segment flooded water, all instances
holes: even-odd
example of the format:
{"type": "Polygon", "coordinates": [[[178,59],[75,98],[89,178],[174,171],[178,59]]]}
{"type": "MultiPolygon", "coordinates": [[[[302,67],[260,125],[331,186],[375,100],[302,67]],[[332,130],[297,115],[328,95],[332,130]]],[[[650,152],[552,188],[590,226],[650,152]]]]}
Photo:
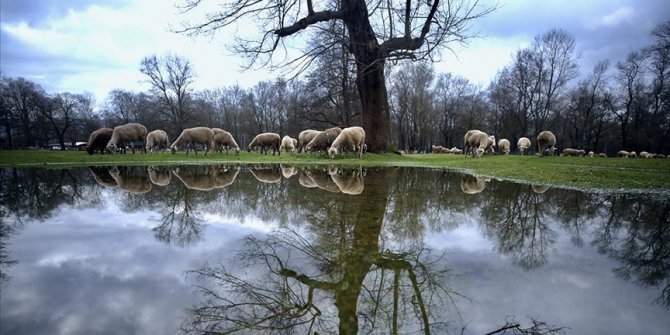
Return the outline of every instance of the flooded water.
{"type": "Polygon", "coordinates": [[[670,200],[666,196],[638,194],[597,194],[490,180],[438,169],[398,168],[358,168],[215,165],[189,167],[102,167],[86,169],[0,169],[0,334],[157,334],[219,332],[261,333],[418,334],[483,334],[518,323],[525,329],[535,324],[541,332],[557,327],[570,334],[666,334],[670,326],[670,200]]]}

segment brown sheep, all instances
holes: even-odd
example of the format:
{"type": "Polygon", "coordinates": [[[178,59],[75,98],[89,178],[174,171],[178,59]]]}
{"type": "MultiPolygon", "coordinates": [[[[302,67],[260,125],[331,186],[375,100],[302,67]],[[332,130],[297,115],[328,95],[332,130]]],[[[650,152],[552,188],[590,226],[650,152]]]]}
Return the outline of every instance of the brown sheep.
{"type": "Polygon", "coordinates": [[[162,150],[166,149],[170,146],[168,136],[166,132],[162,130],[155,130],[147,134],[146,143],[146,151],[154,152],[157,147],[162,150]]]}
{"type": "Polygon", "coordinates": [[[334,127],[326,130],[318,134],[306,145],[305,150],[307,152],[321,151],[325,151],[329,149],[333,142],[339,135],[341,133],[342,129],[338,127],[334,127]]]}
{"type": "Polygon", "coordinates": [[[300,152],[304,151],[308,143],[312,141],[314,137],[320,133],[322,132],[320,131],[308,129],[303,131],[299,133],[298,140],[298,152],[300,152]]]}
{"type": "Polygon", "coordinates": [[[205,127],[196,127],[184,129],[180,135],[177,139],[171,146],[171,150],[174,155],[178,149],[180,145],[186,144],[187,146],[186,154],[188,155],[189,152],[192,148],[196,155],[197,155],[195,144],[203,144],[205,147],[205,157],[208,151],[214,150],[214,132],[211,128],[205,127]]]}
{"type": "Polygon", "coordinates": [[[540,157],[543,157],[544,154],[544,150],[548,150],[550,156],[553,156],[555,151],[556,139],[555,135],[550,131],[542,131],[537,137],[537,142],[539,154],[540,157]]]}
{"type": "Polygon", "coordinates": [[[89,137],[87,148],[87,152],[92,156],[97,150],[102,154],[104,154],[106,146],[111,138],[113,133],[113,129],[109,128],[101,128],[91,133],[89,137]]]}
{"type": "Polygon", "coordinates": [[[147,134],[147,130],[145,126],[137,123],[130,123],[121,125],[114,128],[112,135],[107,145],[106,150],[109,152],[116,152],[119,144],[124,155],[126,152],[126,146],[130,144],[132,152],[135,153],[134,145],[131,142],[140,141],[143,152],[146,153],[145,142],[147,134]]]}
{"type": "Polygon", "coordinates": [[[280,143],[281,139],[279,134],[270,132],[266,133],[263,133],[256,135],[252,142],[248,145],[247,150],[249,152],[254,149],[260,148],[261,153],[267,154],[269,146],[273,151],[273,157],[276,151],[281,156],[280,147],[280,143]]]}

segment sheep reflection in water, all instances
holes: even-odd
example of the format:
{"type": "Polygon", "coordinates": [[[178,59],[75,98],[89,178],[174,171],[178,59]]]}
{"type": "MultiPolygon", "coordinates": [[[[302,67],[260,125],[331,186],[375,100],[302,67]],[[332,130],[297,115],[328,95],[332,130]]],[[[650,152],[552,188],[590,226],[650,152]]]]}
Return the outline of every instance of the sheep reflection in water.
{"type": "Polygon", "coordinates": [[[161,186],[166,186],[170,184],[172,174],[169,167],[163,166],[150,166],[146,168],[149,175],[150,180],[154,185],[161,186]]]}
{"type": "Polygon", "coordinates": [[[288,179],[297,174],[298,174],[298,169],[297,167],[288,165],[280,164],[281,171],[284,178],[288,179]]]}
{"type": "Polygon", "coordinates": [[[469,194],[475,194],[479,193],[483,191],[486,185],[486,179],[481,176],[467,175],[463,175],[461,182],[461,189],[464,193],[469,194]]]}
{"type": "Polygon", "coordinates": [[[172,172],[186,187],[193,190],[208,191],[229,186],[234,182],[240,170],[240,165],[187,165],[174,168],[172,172]]]}
{"type": "Polygon", "coordinates": [[[139,166],[123,166],[119,167],[115,166],[108,171],[115,181],[119,188],[127,192],[139,194],[148,192],[151,190],[152,186],[149,176],[145,167],[139,166]]]}
{"type": "Polygon", "coordinates": [[[89,167],[90,172],[97,184],[106,187],[111,188],[115,188],[118,186],[115,179],[111,176],[109,167],[89,167]]]}
{"type": "Polygon", "coordinates": [[[250,169],[251,174],[259,181],[263,183],[279,183],[281,180],[282,174],[281,170],[278,166],[274,165],[268,165],[256,164],[258,165],[251,166],[250,169]]]}

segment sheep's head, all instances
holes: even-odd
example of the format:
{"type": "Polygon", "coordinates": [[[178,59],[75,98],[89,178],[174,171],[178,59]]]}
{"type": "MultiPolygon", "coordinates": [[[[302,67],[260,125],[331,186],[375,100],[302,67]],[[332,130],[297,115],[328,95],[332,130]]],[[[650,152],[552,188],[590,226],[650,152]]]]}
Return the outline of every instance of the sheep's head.
{"type": "Polygon", "coordinates": [[[485,150],[486,149],[480,148],[479,147],[476,151],[476,157],[480,157],[484,154],[485,150]]]}
{"type": "Polygon", "coordinates": [[[330,147],[328,151],[328,153],[331,159],[334,159],[338,152],[337,148],[333,147],[330,147]]]}
{"type": "Polygon", "coordinates": [[[176,146],[174,145],[173,144],[170,148],[170,149],[173,155],[174,154],[175,154],[177,150],[176,146]]]}
{"type": "Polygon", "coordinates": [[[90,146],[88,146],[86,150],[87,151],[89,155],[93,155],[94,153],[94,151],[92,147],[90,146]]]}
{"type": "Polygon", "coordinates": [[[233,148],[233,149],[238,156],[240,153],[240,148],[238,147],[237,147],[233,148]]]}
{"type": "Polygon", "coordinates": [[[109,153],[115,153],[117,151],[117,147],[115,143],[109,143],[106,147],[106,151],[109,153]]]}

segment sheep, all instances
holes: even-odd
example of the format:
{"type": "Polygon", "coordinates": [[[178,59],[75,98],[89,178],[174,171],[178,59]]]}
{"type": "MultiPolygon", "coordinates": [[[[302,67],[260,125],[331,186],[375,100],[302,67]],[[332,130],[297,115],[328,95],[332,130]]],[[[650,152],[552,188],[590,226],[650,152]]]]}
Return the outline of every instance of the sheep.
{"type": "Polygon", "coordinates": [[[146,151],[154,151],[156,147],[158,147],[163,150],[168,148],[170,144],[169,145],[169,140],[168,136],[166,132],[162,130],[155,130],[147,134],[146,141],[146,151]]]}
{"type": "Polygon", "coordinates": [[[115,167],[110,170],[110,174],[117,184],[119,188],[130,193],[140,194],[149,192],[153,186],[144,167],[115,167]]]}
{"type": "Polygon", "coordinates": [[[556,139],[555,135],[550,131],[542,131],[537,137],[537,142],[539,154],[540,157],[543,157],[545,149],[549,151],[549,155],[553,157],[555,151],[556,139]]]}
{"type": "Polygon", "coordinates": [[[239,165],[232,165],[234,166],[226,165],[219,165],[213,167],[214,182],[217,188],[222,188],[226,187],[230,185],[235,181],[238,174],[241,169],[239,165]]]}
{"type": "Polygon", "coordinates": [[[273,166],[257,165],[250,168],[250,171],[255,178],[259,181],[265,183],[280,183],[282,175],[281,174],[281,170],[273,166]]]}
{"type": "Polygon", "coordinates": [[[94,155],[95,151],[99,151],[103,155],[106,147],[113,134],[113,129],[109,128],[100,128],[100,129],[93,131],[89,137],[86,151],[90,154],[88,155],[94,155]]]}
{"type": "Polygon", "coordinates": [[[287,135],[285,135],[282,139],[281,141],[280,150],[284,150],[285,153],[291,152],[295,152],[296,148],[295,149],[296,144],[296,140],[287,135]]]}
{"type": "Polygon", "coordinates": [[[326,130],[318,134],[306,145],[305,150],[307,152],[326,150],[331,146],[334,140],[338,137],[342,130],[338,127],[334,127],[326,130]]]}
{"type": "Polygon", "coordinates": [[[485,133],[481,131],[477,130],[469,130],[464,137],[464,143],[466,150],[469,148],[471,153],[472,153],[472,157],[481,157],[485,152],[491,148],[491,138],[485,133]]]}
{"type": "Polygon", "coordinates": [[[598,155],[596,156],[603,158],[607,158],[607,154],[603,153],[598,153],[598,155]]]}
{"type": "Polygon", "coordinates": [[[234,150],[238,156],[240,152],[240,148],[230,132],[224,130],[219,128],[211,128],[214,133],[214,142],[215,150],[222,152],[224,147],[226,148],[226,153],[228,153],[230,149],[234,150]]]}
{"type": "Polygon", "coordinates": [[[253,149],[260,148],[261,153],[267,154],[268,149],[266,148],[271,147],[273,151],[273,157],[276,151],[281,156],[280,147],[280,135],[276,133],[268,132],[256,135],[252,142],[248,145],[247,150],[249,152],[253,149]]]}
{"type": "Polygon", "coordinates": [[[177,139],[171,146],[171,152],[175,154],[179,146],[183,144],[187,145],[186,153],[187,155],[192,148],[197,156],[197,151],[195,145],[196,143],[205,145],[205,151],[204,155],[206,156],[208,151],[214,151],[214,132],[211,128],[205,127],[194,127],[190,128],[184,129],[180,135],[177,139]]]}
{"type": "Polygon", "coordinates": [[[452,147],[450,150],[449,148],[450,152],[450,153],[455,154],[459,154],[463,153],[463,150],[460,149],[456,147],[452,147]]]}
{"type": "Polygon", "coordinates": [[[509,140],[503,138],[498,141],[498,145],[500,152],[506,155],[507,155],[510,153],[511,145],[509,140]]]}
{"type": "Polygon", "coordinates": [[[431,150],[432,148],[432,153],[444,153],[446,152],[445,149],[451,152],[451,150],[445,148],[439,145],[432,145],[431,150]]]}
{"type": "Polygon", "coordinates": [[[134,146],[129,142],[137,141],[141,141],[142,146],[141,147],[144,153],[146,153],[145,142],[147,134],[147,130],[145,126],[137,123],[130,123],[117,126],[113,129],[112,135],[106,147],[107,152],[116,152],[117,148],[117,145],[121,145],[121,149],[124,154],[126,153],[126,145],[130,143],[132,152],[135,153],[134,146]]]}
{"type": "Polygon", "coordinates": [[[308,175],[307,171],[301,171],[298,178],[298,179],[301,186],[309,188],[313,188],[317,187],[317,185],[312,178],[308,175]]]}
{"type": "Polygon", "coordinates": [[[334,183],[339,187],[341,192],[345,194],[354,195],[360,194],[364,191],[364,186],[362,169],[360,167],[351,169],[341,168],[337,168],[329,172],[334,183]]]}
{"type": "Polygon", "coordinates": [[[631,158],[637,158],[637,155],[635,151],[632,151],[630,152],[628,157],[631,158]]]}
{"type": "Polygon", "coordinates": [[[150,180],[152,184],[159,186],[166,186],[170,183],[172,174],[168,168],[163,166],[148,166],[147,169],[150,180]]]}
{"type": "Polygon", "coordinates": [[[565,148],[564,150],[563,148],[562,155],[565,156],[580,156],[580,157],[585,155],[585,151],[571,148],[565,148]]]}
{"type": "Polygon", "coordinates": [[[232,168],[226,165],[188,165],[174,168],[172,172],[188,189],[200,191],[210,191],[215,189],[227,187],[233,183],[240,169],[240,166],[233,166],[232,168]]]}
{"type": "Polygon", "coordinates": [[[350,127],[343,129],[334,141],[328,151],[329,156],[332,160],[338,153],[338,150],[346,149],[350,148],[354,150],[358,149],[358,158],[361,159],[363,152],[363,147],[365,140],[365,130],[361,127],[356,126],[354,127],[350,127]]]}
{"type": "Polygon", "coordinates": [[[298,140],[298,152],[301,152],[305,150],[306,145],[312,141],[315,136],[321,133],[321,131],[313,130],[309,129],[303,131],[299,133],[298,140]]]}
{"type": "Polygon", "coordinates": [[[335,183],[330,175],[329,171],[318,168],[308,169],[306,172],[309,177],[314,183],[318,188],[334,193],[340,193],[341,191],[340,187],[335,183]]]}
{"type": "Polygon", "coordinates": [[[526,137],[520,137],[517,143],[517,147],[519,151],[520,155],[524,155],[529,148],[531,147],[531,143],[529,139],[526,137]]]}
{"type": "Polygon", "coordinates": [[[617,156],[619,157],[628,158],[630,154],[630,152],[624,150],[620,150],[619,152],[618,150],[617,156]]]}
{"type": "Polygon", "coordinates": [[[594,151],[589,151],[588,153],[588,157],[595,157],[595,155],[594,151]]]}
{"type": "Polygon", "coordinates": [[[495,136],[496,135],[489,135],[489,143],[484,151],[488,154],[495,154],[496,141],[495,136]]]}
{"type": "Polygon", "coordinates": [[[468,175],[463,175],[461,182],[461,189],[464,193],[469,194],[475,194],[479,193],[483,191],[485,187],[485,178],[480,176],[468,175]]]}

